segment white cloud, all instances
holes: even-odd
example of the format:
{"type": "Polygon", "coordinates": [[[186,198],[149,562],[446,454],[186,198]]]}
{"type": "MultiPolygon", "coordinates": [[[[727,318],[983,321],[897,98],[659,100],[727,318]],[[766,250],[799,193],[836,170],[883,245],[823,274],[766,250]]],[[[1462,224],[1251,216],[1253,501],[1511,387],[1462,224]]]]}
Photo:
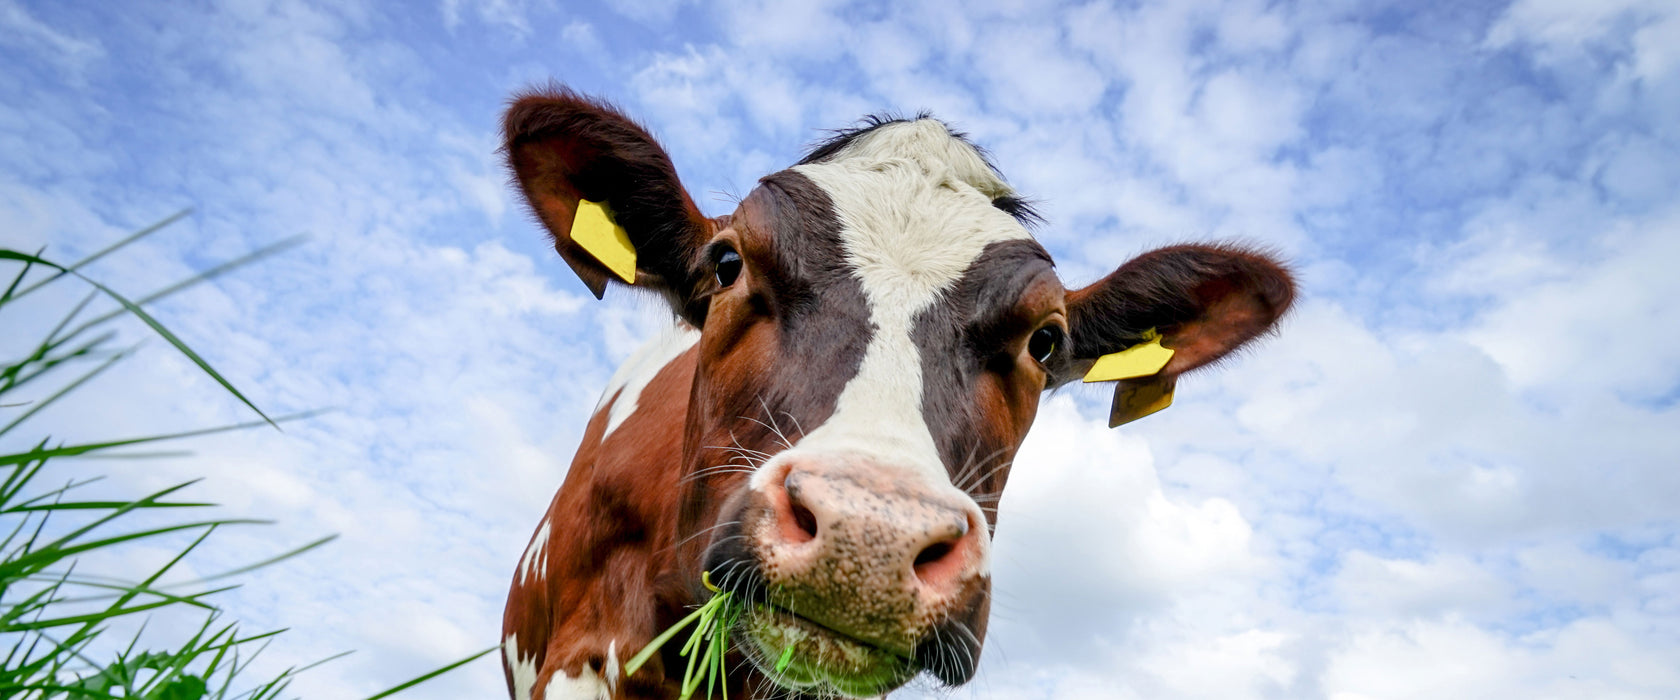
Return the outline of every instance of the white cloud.
{"type": "Polygon", "coordinates": [[[462,16],[466,10],[462,5],[469,5],[471,13],[480,21],[503,30],[516,39],[523,39],[529,36],[532,32],[525,0],[441,0],[440,9],[445,27],[452,31],[458,30],[463,20],[462,16]]]}
{"type": "Polygon", "coordinates": [[[691,4],[691,0],[613,0],[606,5],[619,14],[641,23],[656,26],[664,26],[670,24],[680,10],[685,6],[691,4]]]}
{"type": "Polygon", "coordinates": [[[1589,48],[1607,44],[1615,49],[1631,49],[1634,54],[1634,74],[1645,79],[1655,79],[1665,76],[1680,59],[1680,12],[1671,4],[1653,0],[1618,0],[1590,3],[1575,3],[1564,0],[1521,0],[1509,6],[1488,33],[1488,45],[1503,48],[1520,42],[1539,46],[1538,58],[1550,62],[1581,58],[1589,48]]]}
{"type": "Polygon", "coordinates": [[[574,19],[561,30],[560,40],[566,44],[587,55],[601,54],[604,50],[604,46],[593,24],[574,19]]]}
{"type": "Polygon", "coordinates": [[[74,76],[92,62],[104,57],[105,51],[101,43],[96,40],[79,37],[59,30],[40,20],[15,0],[0,1],[0,41],[0,46],[8,46],[48,58],[74,76]]]}
{"type": "Polygon", "coordinates": [[[1349,611],[1377,617],[1390,616],[1401,618],[1436,618],[1446,614],[1462,614],[1469,612],[1484,621],[1497,619],[1511,612],[1509,601],[1512,590],[1495,572],[1461,555],[1447,556],[1428,561],[1383,558],[1356,550],[1346,554],[1333,584],[1338,599],[1349,611]]]}
{"type": "Polygon", "coordinates": [[[1501,364],[1520,385],[1575,395],[1608,389],[1651,399],[1672,390],[1680,380],[1680,308],[1673,302],[1680,289],[1661,262],[1680,254],[1680,213],[1671,213],[1639,224],[1610,222],[1594,237],[1598,244],[1583,251],[1559,252],[1574,260],[1552,260],[1548,266],[1570,271],[1520,289],[1523,293],[1495,306],[1471,331],[1469,338],[1501,364]],[[1595,264],[1580,266],[1581,257],[1600,258],[1595,264]]]}
{"type": "Polygon", "coordinates": [[[1570,624],[1551,635],[1514,646],[1485,631],[1461,622],[1416,622],[1355,634],[1346,650],[1333,655],[1325,680],[1325,695],[1336,700],[1356,700],[1366,698],[1485,697],[1515,695],[1552,698],[1657,698],[1667,696],[1680,680],[1672,665],[1673,649],[1651,649],[1611,625],[1599,621],[1570,624]]]}
{"type": "Polygon", "coordinates": [[[848,3],[843,0],[818,0],[794,3],[771,0],[728,0],[715,5],[718,19],[736,50],[783,59],[819,60],[832,57],[840,53],[848,36],[849,24],[838,11],[848,3]]]}
{"type": "Polygon", "coordinates": [[[1083,57],[1064,50],[1065,41],[1059,28],[1052,24],[1019,23],[1013,24],[999,23],[984,33],[976,52],[980,71],[990,83],[990,106],[1007,114],[1030,116],[1046,116],[1070,113],[1086,113],[1095,108],[1104,96],[1106,81],[1083,57]]]}
{"type": "MultiPolygon", "coordinates": [[[[1185,584],[1248,566],[1249,526],[1229,503],[1217,498],[1188,504],[1166,497],[1157,482],[1152,457],[1145,443],[1105,429],[1103,421],[1080,417],[1071,396],[1055,396],[1042,405],[1037,423],[1016,461],[1000,514],[998,551],[1009,558],[1009,568],[1034,572],[1034,584],[1051,584],[1060,590],[1043,596],[1056,613],[1072,619],[1087,616],[1090,609],[1122,609],[1161,599],[1185,584]],[[1065,575],[1044,574],[1054,570],[1065,571],[1065,575]]],[[[1100,615],[1090,623],[1102,625],[1100,615]]]]}

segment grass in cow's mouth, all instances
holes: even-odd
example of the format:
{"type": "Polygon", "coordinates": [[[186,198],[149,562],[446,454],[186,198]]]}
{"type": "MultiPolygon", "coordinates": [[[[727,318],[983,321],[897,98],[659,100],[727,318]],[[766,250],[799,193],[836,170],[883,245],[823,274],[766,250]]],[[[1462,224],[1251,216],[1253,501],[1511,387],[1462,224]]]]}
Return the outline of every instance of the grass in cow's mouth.
{"type": "Polygon", "coordinates": [[[789,609],[773,605],[759,605],[744,611],[739,632],[744,641],[738,646],[764,670],[774,669],[773,681],[784,688],[818,695],[840,697],[875,697],[901,685],[916,673],[917,667],[910,658],[826,626],[789,609]]]}
{"type": "MultiPolygon", "coordinates": [[[[728,649],[730,631],[735,627],[745,607],[731,592],[721,590],[709,581],[709,572],[703,572],[702,583],[715,594],[703,605],[655,638],[624,665],[625,675],[632,675],[681,630],[691,624],[698,623],[680,653],[689,660],[683,678],[680,700],[689,700],[704,679],[707,687],[706,697],[711,698],[714,689],[721,689],[723,698],[727,699],[727,680],[724,668],[724,659],[728,649]]],[[[792,646],[783,655],[782,667],[791,656],[792,646]]]]}
{"type": "MultiPolygon", "coordinates": [[[[710,582],[709,571],[702,574],[702,582],[714,595],[698,608],[657,636],[624,664],[625,675],[632,675],[684,629],[695,625],[679,654],[688,660],[682,680],[680,700],[690,700],[704,682],[708,699],[718,690],[727,699],[727,681],[724,660],[729,648],[731,633],[739,624],[751,628],[773,619],[791,619],[810,628],[820,628],[832,637],[831,644],[846,645],[854,654],[865,653],[876,659],[891,658],[887,666],[855,677],[833,676],[831,671],[820,676],[820,680],[849,695],[874,695],[901,684],[909,678],[903,672],[911,667],[909,660],[864,642],[840,635],[792,612],[775,606],[761,604],[753,609],[760,622],[749,622],[747,605],[730,592],[721,590],[710,582]]],[[[790,638],[784,631],[778,641],[771,641],[763,634],[752,634],[756,650],[781,648],[772,665],[777,676],[790,672],[796,651],[809,633],[795,633],[790,638]]],[[[778,678],[778,682],[791,682],[804,686],[798,679],[812,671],[808,668],[792,674],[795,678],[778,678]]]]}

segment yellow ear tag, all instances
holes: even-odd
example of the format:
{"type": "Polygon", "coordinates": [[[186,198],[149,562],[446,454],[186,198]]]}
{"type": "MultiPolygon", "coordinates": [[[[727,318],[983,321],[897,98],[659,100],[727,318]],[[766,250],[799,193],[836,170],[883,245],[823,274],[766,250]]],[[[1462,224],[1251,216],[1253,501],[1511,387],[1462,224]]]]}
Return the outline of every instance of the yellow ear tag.
{"type": "Polygon", "coordinates": [[[1169,407],[1172,403],[1176,378],[1149,377],[1121,380],[1117,386],[1108,426],[1113,428],[1139,419],[1169,407]]]}
{"type": "Polygon", "coordinates": [[[1082,380],[1087,383],[1121,380],[1155,375],[1166,365],[1175,352],[1161,345],[1159,335],[1152,329],[1143,334],[1144,341],[1118,352],[1105,355],[1097,359],[1082,380]]]}
{"type": "Polygon", "coordinates": [[[579,199],[570,234],[572,241],[596,259],[627,284],[634,284],[636,269],[636,251],[629,239],[626,231],[615,223],[605,205],[592,201],[579,199]]]}

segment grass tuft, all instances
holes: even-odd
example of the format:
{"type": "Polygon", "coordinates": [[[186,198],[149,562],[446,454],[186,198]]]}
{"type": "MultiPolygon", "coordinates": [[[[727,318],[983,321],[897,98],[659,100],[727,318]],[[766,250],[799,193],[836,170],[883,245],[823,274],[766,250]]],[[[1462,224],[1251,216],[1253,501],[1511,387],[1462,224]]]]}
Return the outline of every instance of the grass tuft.
{"type": "Polygon", "coordinates": [[[698,622],[679,654],[689,659],[684,673],[679,700],[690,700],[704,680],[707,689],[706,697],[711,699],[714,689],[721,689],[723,699],[727,700],[727,677],[724,661],[729,645],[729,636],[744,610],[744,606],[729,591],[721,591],[709,581],[709,571],[702,574],[702,583],[714,594],[707,602],[655,638],[624,665],[626,675],[632,675],[679,632],[691,624],[698,622]]]}
{"type": "MultiPolygon", "coordinates": [[[[0,294],[0,328],[20,300],[49,284],[78,281],[92,288],[55,326],[19,357],[0,360],[0,440],[15,434],[46,407],[75,392],[90,391],[89,382],[132,355],[133,347],[115,347],[116,332],[102,327],[131,314],[261,419],[188,432],[71,444],[32,438],[28,449],[0,454],[0,636],[0,698],[34,700],[130,699],[171,700],[268,700],[279,698],[297,674],[337,656],[261,680],[250,679],[250,664],[283,630],[246,635],[211,598],[237,586],[211,583],[240,576],[325,545],[335,537],[324,537],[245,566],[187,582],[163,583],[168,573],[220,529],[268,524],[243,518],[190,518],[185,515],[213,504],[175,498],[197,481],[187,481],[131,499],[83,499],[79,492],[98,478],[44,487],[56,460],[99,457],[132,459],[177,456],[182,452],[135,452],[124,448],[300,420],[313,413],[268,417],[205,360],[141,307],[283,250],[295,240],[267,247],[131,301],[81,271],[88,265],[150,235],[185,216],[185,210],[74,263],[62,264],[35,254],[0,248],[0,259],[19,266],[0,294]],[[169,561],[148,572],[116,579],[77,572],[81,557],[183,535],[192,537],[169,561]],[[202,621],[186,640],[167,649],[141,649],[145,625],[112,653],[95,651],[114,646],[104,638],[113,625],[153,614],[185,612],[202,615],[202,621]],[[78,322],[91,303],[101,295],[115,302],[117,309],[78,322]],[[184,517],[171,525],[133,525],[145,513],[148,521],[178,513],[184,517]],[[37,384],[83,367],[54,388],[37,389],[37,384]],[[36,269],[48,274],[27,285],[23,284],[36,269]]],[[[373,696],[372,700],[404,690],[494,651],[494,647],[373,696]]]]}

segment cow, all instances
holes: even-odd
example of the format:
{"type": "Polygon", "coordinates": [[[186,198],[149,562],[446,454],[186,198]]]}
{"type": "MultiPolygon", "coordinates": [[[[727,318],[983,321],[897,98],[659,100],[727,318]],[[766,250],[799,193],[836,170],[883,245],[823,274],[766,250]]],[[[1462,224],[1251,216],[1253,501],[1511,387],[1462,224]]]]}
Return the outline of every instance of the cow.
{"type": "Polygon", "coordinates": [[[1159,400],[1182,373],[1206,366],[1272,329],[1294,298],[1294,281],[1275,255],[1231,243],[1175,245],[1141,254],[1091,285],[1067,290],[1031,232],[1039,218],[968,138],[934,118],[871,118],[820,143],[792,167],[764,176],[730,214],[705,216],[683,186],[667,153],[648,131],[605,101],[554,84],[515,95],[505,115],[503,151],[517,186],[560,255],[598,299],[610,283],[650,292],[670,306],[672,327],[629,358],[610,380],[560,488],[515,567],[502,633],[505,677],[514,700],[677,698],[686,661],[670,643],[632,674],[623,662],[720,589],[746,602],[726,656],[728,697],[880,697],[925,671],[937,685],[959,686],[975,674],[990,609],[991,539],[998,501],[1043,394],[1083,377],[1098,359],[1148,343],[1171,356],[1137,388],[1159,400]],[[603,252],[598,221],[610,222],[618,250],[603,252]]]}

